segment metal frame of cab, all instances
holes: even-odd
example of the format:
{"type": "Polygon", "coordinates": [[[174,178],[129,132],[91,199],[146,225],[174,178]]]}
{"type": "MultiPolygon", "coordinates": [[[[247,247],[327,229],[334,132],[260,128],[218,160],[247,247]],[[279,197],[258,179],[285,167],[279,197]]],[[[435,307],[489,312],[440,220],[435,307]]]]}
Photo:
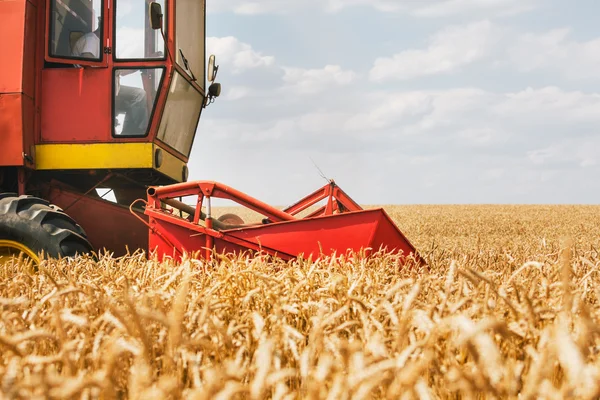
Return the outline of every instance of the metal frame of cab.
{"type": "MultiPolygon", "coordinates": [[[[97,170],[110,167],[111,151],[96,144],[151,143],[165,152],[167,157],[175,158],[183,165],[189,161],[189,154],[182,154],[156,137],[166,102],[169,88],[176,72],[180,73],[205,99],[207,90],[191,80],[184,69],[176,61],[175,41],[176,23],[176,0],[165,0],[165,35],[167,39],[165,45],[172,57],[165,52],[163,59],[149,60],[118,60],[114,51],[115,39],[115,0],[102,0],[103,16],[103,30],[102,47],[108,48],[109,55],[104,52],[100,61],[61,58],[50,56],[49,48],[51,0],[17,0],[16,5],[23,7],[23,20],[29,24],[6,18],[5,33],[22,31],[21,39],[17,38],[17,43],[23,42],[23,58],[24,70],[22,86],[30,86],[27,91],[28,105],[16,104],[13,108],[20,108],[19,113],[12,115],[20,120],[33,122],[27,126],[11,127],[15,132],[2,132],[7,146],[0,146],[0,166],[22,166],[29,169],[47,170],[57,166],[43,159],[50,149],[55,156],[65,159],[81,151],[86,152],[86,162],[82,169],[90,168],[90,160],[98,160],[97,170]],[[117,137],[113,136],[114,98],[114,69],[133,67],[160,68],[164,71],[146,136],[134,137],[129,136],[117,137]],[[87,68],[44,68],[45,62],[64,64],[79,64],[87,68]],[[14,154],[18,147],[23,147],[24,161],[18,160],[14,154]],[[52,146],[60,144],[73,146],[52,146]],[[35,61],[29,59],[34,55],[35,61]],[[38,152],[42,159],[38,160],[38,152]]],[[[3,62],[0,66],[0,75],[7,75],[13,67],[3,62]]],[[[171,176],[174,182],[182,182],[182,176],[171,176]]],[[[197,128],[204,107],[202,107],[195,123],[197,128]]],[[[0,17],[8,4],[4,3],[0,10],[0,17]]],[[[206,31],[206,15],[204,11],[204,32],[206,31]]],[[[140,146],[138,152],[145,152],[146,147],[140,146]]],[[[14,92],[22,90],[18,86],[14,92]]],[[[203,63],[207,62],[204,54],[203,63]]]]}

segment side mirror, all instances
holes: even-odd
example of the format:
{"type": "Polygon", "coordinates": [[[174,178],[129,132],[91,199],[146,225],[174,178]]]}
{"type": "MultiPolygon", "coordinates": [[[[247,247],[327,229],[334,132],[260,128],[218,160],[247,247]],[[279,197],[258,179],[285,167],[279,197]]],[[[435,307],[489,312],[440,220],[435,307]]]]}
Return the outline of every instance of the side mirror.
{"type": "Polygon", "coordinates": [[[162,28],[163,22],[162,20],[163,16],[162,9],[160,4],[156,2],[151,2],[149,6],[150,8],[149,17],[150,15],[150,23],[151,27],[153,30],[157,30],[162,28]]]}
{"type": "Polygon", "coordinates": [[[216,59],[215,55],[211,55],[209,59],[208,70],[207,74],[208,80],[208,81],[212,83],[215,81],[218,71],[219,67],[215,65],[216,61],[216,59]]]}
{"type": "Polygon", "coordinates": [[[221,90],[221,84],[219,83],[212,83],[209,88],[208,93],[210,97],[214,97],[215,98],[220,96],[221,90]]]}

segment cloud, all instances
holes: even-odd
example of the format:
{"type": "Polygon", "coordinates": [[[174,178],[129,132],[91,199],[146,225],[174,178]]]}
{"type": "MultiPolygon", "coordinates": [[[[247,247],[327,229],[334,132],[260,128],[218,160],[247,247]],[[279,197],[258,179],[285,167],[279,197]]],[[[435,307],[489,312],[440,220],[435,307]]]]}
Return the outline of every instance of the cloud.
{"type": "MultiPolygon", "coordinates": [[[[374,92],[361,95],[359,89],[354,89],[357,96],[349,96],[347,92],[329,91],[327,101],[299,101],[293,104],[273,101],[263,108],[263,119],[252,122],[244,115],[227,110],[219,117],[204,114],[204,130],[216,133],[204,137],[201,146],[219,149],[216,154],[227,154],[229,171],[222,172],[224,178],[235,179],[234,171],[253,171],[244,175],[243,184],[256,191],[258,198],[279,204],[296,198],[320,183],[313,175],[312,157],[328,176],[334,178],[351,194],[364,193],[363,202],[426,201],[430,202],[499,201],[591,201],[582,186],[578,189],[576,185],[600,172],[596,148],[600,148],[600,136],[596,134],[600,121],[600,94],[562,90],[555,87],[541,87],[512,92],[494,92],[475,88],[374,92]],[[294,175],[305,177],[304,187],[284,178],[294,175]],[[560,198],[549,189],[558,185],[567,185],[560,198]],[[367,183],[383,185],[376,191],[363,191],[367,183]],[[276,187],[260,191],[264,181],[277,182],[276,187]],[[401,183],[408,175],[411,184],[408,192],[401,183]],[[248,157],[249,153],[266,157],[248,157]],[[474,182],[483,187],[474,188],[474,182]]],[[[202,167],[197,164],[211,160],[192,161],[192,170],[204,171],[212,164],[202,167]]],[[[283,96],[280,88],[271,91],[270,97],[276,100],[283,96]]],[[[255,101],[246,99],[238,101],[242,107],[255,101]]]]}
{"type": "Polygon", "coordinates": [[[540,0],[401,0],[308,0],[301,2],[297,2],[277,0],[221,0],[207,5],[207,12],[230,12],[243,15],[274,14],[291,14],[300,10],[319,10],[331,13],[335,13],[351,7],[370,7],[380,12],[406,14],[421,17],[445,17],[455,15],[468,15],[472,16],[476,13],[488,15],[493,14],[501,16],[512,15],[529,11],[536,8],[540,0]]]}
{"type": "Polygon", "coordinates": [[[422,92],[389,93],[373,93],[365,97],[364,102],[367,106],[361,111],[351,116],[345,125],[349,131],[359,131],[373,129],[385,129],[397,125],[405,124],[409,121],[416,121],[432,112],[434,100],[430,94],[422,92]]]}
{"type": "Polygon", "coordinates": [[[547,147],[549,148],[538,149],[531,151],[527,151],[527,158],[534,164],[540,165],[543,164],[549,160],[556,157],[558,153],[557,147],[547,147]]]}
{"type": "Polygon", "coordinates": [[[207,54],[216,54],[217,64],[226,65],[228,69],[234,73],[238,74],[247,70],[263,67],[269,67],[275,64],[275,58],[272,56],[266,56],[254,50],[251,45],[243,42],[232,36],[226,37],[208,37],[206,40],[207,54]]]}
{"type": "Polygon", "coordinates": [[[579,161],[579,165],[583,168],[596,167],[600,161],[600,156],[596,150],[600,144],[597,138],[590,138],[589,141],[584,142],[582,146],[578,149],[576,155],[579,161]]]}
{"type": "Polygon", "coordinates": [[[395,129],[396,133],[401,133],[405,135],[416,135],[435,130],[441,127],[452,125],[458,125],[463,122],[461,116],[475,110],[479,110],[482,106],[491,101],[492,94],[476,88],[458,88],[460,89],[442,90],[373,93],[365,97],[364,102],[366,106],[349,120],[346,126],[352,131],[369,130],[395,129]]]}
{"type": "Polygon", "coordinates": [[[535,166],[548,169],[559,167],[569,167],[581,170],[597,167],[599,158],[597,151],[595,151],[600,145],[600,137],[594,136],[585,138],[576,137],[572,138],[564,138],[553,141],[549,146],[538,148],[531,150],[526,153],[527,158],[530,163],[535,166]]]}
{"type": "MultiPolygon", "coordinates": [[[[387,45],[373,40],[370,54],[384,55],[376,62],[364,64],[326,52],[322,64],[308,65],[305,58],[295,64],[289,54],[263,54],[250,38],[246,44],[234,38],[212,38],[221,69],[219,79],[224,85],[223,96],[203,114],[194,156],[190,163],[191,178],[222,180],[269,203],[285,205],[323,184],[311,160],[361,203],[436,203],[509,202],[568,203],[597,202],[598,191],[588,186],[600,173],[600,134],[600,88],[582,80],[595,79],[596,39],[580,40],[570,28],[534,32],[492,17],[502,13],[519,12],[519,4],[532,8],[534,1],[487,0],[455,1],[379,1],[368,4],[360,0],[289,3],[289,9],[283,9],[281,1],[249,3],[247,12],[263,12],[266,4],[271,11],[289,12],[306,6],[334,12],[350,6],[392,7],[391,12],[411,14],[421,10],[420,18],[456,14],[468,7],[491,18],[462,25],[442,26],[422,46],[416,44],[383,52],[387,45]],[[364,81],[365,74],[380,86],[364,81]]],[[[336,17],[341,25],[346,21],[342,15],[336,17]]],[[[407,36],[414,32],[402,24],[407,36]]],[[[230,6],[241,2],[223,0],[230,6]]]]}
{"type": "Polygon", "coordinates": [[[251,96],[254,91],[252,87],[246,86],[233,86],[226,91],[222,98],[231,101],[240,100],[247,97],[251,96]]]}
{"type": "Polygon", "coordinates": [[[492,127],[486,126],[487,127],[471,128],[468,127],[463,130],[457,132],[457,137],[465,143],[465,146],[479,148],[491,146],[498,143],[508,136],[508,134],[492,127]]]}
{"type": "Polygon", "coordinates": [[[248,16],[270,14],[289,15],[302,10],[318,11],[322,11],[331,13],[338,12],[349,7],[366,5],[371,6],[378,10],[392,12],[403,11],[407,8],[394,0],[306,0],[301,2],[297,1],[275,0],[220,0],[213,3],[209,1],[207,8],[207,13],[217,13],[230,12],[235,14],[248,16]]]}
{"type": "Polygon", "coordinates": [[[593,121],[598,121],[600,114],[600,95],[596,93],[587,93],[580,91],[565,91],[553,85],[537,89],[530,87],[515,93],[507,93],[504,100],[494,106],[494,112],[499,115],[526,121],[534,121],[541,124],[549,118],[556,119],[556,123],[562,126],[593,121]]]}
{"type": "Polygon", "coordinates": [[[540,33],[526,33],[519,36],[508,50],[508,61],[521,72],[546,71],[558,72],[570,80],[599,79],[600,76],[597,71],[600,60],[600,38],[593,39],[588,41],[578,41],[570,39],[572,28],[562,28],[540,33]]]}
{"type": "Polygon", "coordinates": [[[426,76],[456,74],[475,64],[481,65],[485,62],[488,70],[503,68],[522,74],[541,72],[550,72],[572,81],[599,80],[600,76],[597,72],[597,67],[600,63],[600,37],[585,41],[572,40],[572,28],[561,28],[539,33],[521,32],[513,27],[494,24],[487,20],[483,20],[465,25],[452,26],[444,28],[432,35],[426,48],[404,50],[390,57],[378,57],[369,73],[369,77],[372,82],[380,82],[403,81],[426,76]]]}
{"type": "Polygon", "coordinates": [[[499,40],[500,36],[499,29],[490,22],[486,20],[469,24],[465,26],[455,26],[444,29],[432,36],[426,49],[420,50],[407,50],[388,58],[377,58],[369,75],[371,81],[380,82],[394,80],[406,80],[422,76],[451,73],[455,72],[468,65],[481,60],[488,56],[499,40]]]}
{"type": "Polygon", "coordinates": [[[236,38],[231,36],[222,38],[216,37],[207,37],[207,53],[216,55],[218,65],[222,67],[219,72],[219,79],[226,83],[223,98],[227,100],[238,100],[250,97],[268,97],[269,88],[278,90],[281,95],[288,96],[320,94],[333,87],[338,88],[347,86],[354,82],[358,75],[354,71],[345,69],[339,65],[326,65],[321,68],[305,68],[289,67],[282,65],[272,56],[266,56],[255,50],[250,44],[242,42],[236,38]],[[257,71],[262,71],[264,75],[257,74],[257,71]],[[251,71],[255,74],[250,76],[251,71]],[[228,89],[226,85],[231,85],[228,89]]]}
{"type": "Polygon", "coordinates": [[[419,2],[421,4],[412,9],[413,15],[424,17],[442,17],[460,14],[473,14],[474,12],[495,13],[500,16],[514,15],[533,10],[537,7],[539,1],[533,0],[438,0],[430,2],[419,2]]]}
{"type": "MultiPolygon", "coordinates": [[[[283,116],[290,113],[288,104],[272,102],[269,108],[269,118],[245,125],[239,132],[251,137],[262,131],[272,132],[266,136],[257,135],[269,140],[275,137],[283,141],[276,143],[262,143],[271,146],[287,146],[297,138],[312,135],[323,138],[343,136],[348,142],[360,143],[368,147],[384,149],[388,146],[404,143],[405,148],[412,147],[409,143],[428,146],[424,149],[445,151],[455,147],[470,152],[472,148],[498,150],[496,146],[510,144],[514,145],[513,154],[526,159],[528,151],[532,152],[540,148],[540,143],[549,144],[568,135],[572,140],[587,139],[596,132],[595,126],[600,123],[600,94],[565,91],[552,87],[537,89],[528,88],[514,93],[490,92],[475,88],[466,88],[442,90],[371,93],[357,100],[345,93],[330,92],[331,102],[300,102],[294,105],[297,115],[283,116]]],[[[281,90],[274,90],[270,97],[281,98],[281,90]]],[[[324,142],[318,141],[306,145],[319,146],[324,142]]],[[[231,117],[224,117],[224,121],[231,126],[231,117]]],[[[535,159],[546,153],[531,153],[535,159]]],[[[237,127],[230,132],[235,138],[237,127]]],[[[239,124],[245,119],[240,115],[239,124]]]]}
{"type": "Polygon", "coordinates": [[[402,2],[394,0],[327,0],[322,2],[323,5],[328,12],[337,12],[349,7],[362,6],[369,6],[379,11],[388,13],[403,12],[407,12],[413,7],[402,2]]]}
{"type": "Polygon", "coordinates": [[[284,67],[285,72],[283,79],[285,84],[284,88],[299,94],[315,94],[323,91],[332,86],[343,86],[351,84],[356,79],[356,73],[349,70],[343,70],[339,65],[328,65],[321,69],[308,69],[284,67]]]}

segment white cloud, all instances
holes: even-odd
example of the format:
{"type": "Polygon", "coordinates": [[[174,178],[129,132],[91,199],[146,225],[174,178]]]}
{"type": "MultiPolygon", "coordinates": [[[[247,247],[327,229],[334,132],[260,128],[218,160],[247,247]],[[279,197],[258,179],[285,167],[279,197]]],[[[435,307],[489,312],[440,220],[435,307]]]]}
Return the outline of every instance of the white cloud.
{"type": "Polygon", "coordinates": [[[506,132],[502,132],[489,126],[474,128],[467,128],[461,131],[458,131],[457,137],[464,142],[465,146],[482,147],[492,146],[507,139],[508,135],[506,132]]]}
{"type": "MultiPolygon", "coordinates": [[[[526,89],[513,93],[492,92],[474,88],[443,90],[424,90],[371,93],[360,98],[360,88],[353,97],[344,92],[330,91],[328,101],[299,101],[291,105],[271,101],[264,120],[252,122],[245,116],[227,111],[222,118],[204,117],[205,131],[216,133],[204,137],[201,146],[224,150],[230,161],[224,176],[235,180],[235,171],[253,171],[238,182],[250,188],[262,187],[264,181],[278,182],[275,188],[257,190],[256,195],[267,202],[278,203],[293,200],[296,196],[284,197],[286,193],[299,193],[298,182],[284,179],[294,174],[312,175],[311,157],[332,178],[336,179],[349,194],[366,193],[363,202],[426,201],[430,202],[517,201],[522,202],[591,201],[581,183],[598,173],[600,138],[595,127],[600,126],[600,106],[600,94],[543,87],[526,89]],[[401,182],[399,175],[410,171],[410,191],[405,191],[405,185],[387,185],[376,192],[365,191],[368,182],[401,182]],[[553,190],[559,185],[565,185],[565,191],[558,194],[553,190]],[[269,157],[248,157],[248,153],[269,155],[269,157]],[[474,181],[487,188],[473,187],[474,181]]],[[[210,164],[195,167],[200,172],[211,168],[210,160],[201,157],[199,162],[210,164]]],[[[303,183],[310,189],[320,183],[316,177],[303,183]]],[[[281,90],[273,89],[270,95],[275,100],[281,97],[281,90]]],[[[237,103],[252,102],[247,99],[237,103]]]]}
{"type": "Polygon", "coordinates": [[[547,147],[549,148],[538,149],[531,151],[527,151],[527,158],[534,164],[540,165],[543,164],[549,160],[556,157],[558,152],[555,147],[547,147]]]}
{"type": "Polygon", "coordinates": [[[480,180],[485,181],[494,181],[499,179],[505,176],[505,172],[506,172],[504,168],[490,168],[492,169],[487,169],[483,171],[480,177],[480,180]]]}
{"type": "MultiPolygon", "coordinates": [[[[515,93],[496,93],[474,88],[466,88],[446,90],[414,91],[368,94],[360,98],[332,91],[330,102],[310,102],[302,101],[293,104],[297,109],[289,110],[290,104],[277,107],[275,102],[270,102],[270,118],[245,127],[244,131],[276,131],[284,125],[286,129],[279,137],[294,137],[306,132],[320,136],[343,135],[349,140],[368,138],[385,140],[390,138],[390,143],[400,141],[431,141],[431,144],[450,143],[463,149],[477,148],[482,151],[500,144],[512,142],[517,153],[525,155],[528,150],[532,159],[539,160],[546,154],[522,147],[529,141],[533,148],[540,148],[538,143],[550,143],[555,139],[567,136],[577,142],[591,127],[600,124],[600,94],[560,90],[553,87],[537,89],[528,88],[515,93]],[[279,116],[296,112],[284,119],[279,116]]],[[[273,90],[269,96],[275,100],[281,96],[281,90],[273,90]]],[[[579,158],[593,158],[591,153],[584,153],[579,158]]],[[[318,147],[321,143],[312,143],[318,147]]]]}
{"type": "Polygon", "coordinates": [[[355,131],[359,131],[373,129],[383,129],[402,124],[407,120],[415,117],[420,118],[432,112],[434,100],[430,94],[422,92],[404,92],[406,93],[378,94],[373,94],[365,96],[364,103],[366,107],[362,111],[357,113],[350,118],[345,125],[348,130],[355,131]]]}
{"type": "Polygon", "coordinates": [[[302,116],[298,118],[297,125],[300,131],[322,135],[345,135],[344,124],[349,119],[349,114],[345,112],[340,112],[332,111],[330,112],[313,112],[302,116]]]}
{"type": "Polygon", "coordinates": [[[227,90],[223,98],[224,99],[232,101],[239,100],[245,98],[249,96],[254,92],[253,88],[246,86],[233,86],[227,90]]]}
{"type": "Polygon", "coordinates": [[[410,165],[417,166],[424,166],[428,164],[430,164],[439,160],[439,156],[411,156],[408,158],[408,162],[410,165]]]}
{"type": "Polygon", "coordinates": [[[343,70],[339,65],[328,65],[321,69],[305,69],[284,67],[284,73],[283,80],[285,84],[285,89],[290,89],[292,92],[300,94],[315,94],[323,91],[332,86],[343,86],[348,85],[355,80],[356,75],[353,71],[343,70]]]}
{"type": "Polygon", "coordinates": [[[514,27],[497,25],[485,20],[461,26],[453,26],[440,30],[431,37],[426,48],[404,50],[393,56],[377,58],[369,74],[370,79],[374,82],[403,81],[425,76],[449,74],[457,74],[472,64],[487,62],[487,68],[506,67],[520,73],[532,73],[540,71],[553,72],[572,81],[587,80],[600,80],[597,69],[600,64],[600,37],[583,42],[572,39],[572,28],[555,29],[540,33],[519,32],[514,27]]]}
{"type": "Polygon", "coordinates": [[[236,14],[247,15],[278,13],[285,11],[287,5],[287,9],[297,8],[285,1],[273,0],[256,0],[252,1],[246,0],[216,0],[207,2],[207,13],[218,12],[232,12],[236,14]]]}
{"type": "Polygon", "coordinates": [[[553,86],[536,89],[529,87],[519,92],[506,94],[505,99],[494,106],[494,110],[498,115],[525,120],[542,122],[550,118],[555,119],[562,125],[590,121],[597,121],[600,116],[600,94],[594,93],[587,93],[580,91],[565,91],[553,86]]]}
{"type": "Polygon", "coordinates": [[[357,131],[379,129],[395,129],[396,133],[411,135],[422,134],[445,126],[465,123],[462,115],[468,115],[479,110],[492,100],[493,94],[474,88],[462,88],[457,89],[434,91],[413,91],[371,94],[365,97],[363,102],[364,108],[352,116],[345,125],[349,131],[357,131]]]}
{"type": "Polygon", "coordinates": [[[487,13],[494,12],[501,16],[512,15],[521,13],[532,10],[537,6],[538,0],[435,0],[430,2],[417,2],[421,3],[413,9],[413,14],[417,16],[428,17],[441,17],[466,13],[471,14],[478,11],[487,13]]]}
{"type": "Polygon", "coordinates": [[[598,165],[599,156],[597,150],[600,145],[600,137],[596,135],[591,137],[565,137],[555,140],[551,145],[541,148],[534,149],[527,152],[527,158],[532,164],[541,167],[546,166],[570,164],[575,167],[579,167],[581,170],[594,167],[598,165]]]}
{"type": "MultiPolygon", "coordinates": [[[[316,53],[323,63],[308,67],[305,60],[294,62],[288,47],[279,53],[261,54],[251,36],[245,44],[234,38],[208,39],[221,67],[220,81],[225,85],[222,100],[203,113],[195,153],[190,164],[193,178],[223,180],[270,203],[284,204],[322,184],[310,158],[352,196],[365,203],[418,202],[597,202],[598,191],[590,189],[589,183],[600,174],[600,88],[579,79],[596,79],[600,40],[580,39],[572,29],[560,29],[526,33],[526,20],[520,27],[521,19],[499,21],[498,15],[523,11],[536,5],[536,1],[496,0],[358,0],[287,2],[282,0],[245,2],[234,0],[222,0],[222,7],[246,13],[281,12],[292,13],[306,7],[333,12],[356,5],[425,17],[461,14],[472,23],[447,27],[428,21],[425,28],[400,23],[395,33],[416,39],[424,29],[439,29],[424,45],[414,44],[386,51],[390,42],[368,39],[369,53],[387,56],[360,70],[365,54],[352,45],[345,55],[342,40],[333,36],[317,44],[316,53]],[[371,66],[370,82],[385,82],[381,86],[363,81],[371,66]],[[329,52],[328,46],[337,46],[335,52],[329,52]]],[[[336,24],[355,23],[347,14],[332,16],[336,24]]],[[[298,13],[298,24],[303,24],[309,13],[298,13]]],[[[286,36],[280,38],[281,43],[288,43],[286,36]]],[[[536,22],[532,13],[530,23],[536,22]]]]}
{"type": "Polygon", "coordinates": [[[269,88],[275,79],[282,79],[275,83],[281,96],[311,95],[323,93],[329,89],[348,86],[355,81],[357,75],[354,71],[345,69],[338,65],[326,65],[322,68],[307,69],[283,66],[276,62],[275,58],[271,56],[265,56],[253,49],[250,44],[242,42],[234,37],[208,37],[207,42],[207,53],[216,55],[217,64],[221,66],[220,79],[224,79],[225,87],[232,85],[224,93],[223,98],[227,100],[238,100],[249,97],[269,97],[269,88]],[[260,70],[268,73],[261,77],[263,81],[258,82],[256,74],[249,78],[247,74],[252,70],[260,70]]]}
{"type": "Polygon", "coordinates": [[[507,50],[510,63],[523,72],[530,72],[540,70],[558,71],[566,77],[572,80],[589,79],[599,79],[598,67],[600,63],[600,38],[581,42],[569,38],[573,30],[569,28],[561,28],[542,33],[529,33],[520,35],[513,45],[507,50]]]}
{"type": "Polygon", "coordinates": [[[443,17],[460,14],[471,15],[478,13],[489,15],[493,13],[500,16],[511,15],[533,10],[540,0],[408,0],[306,0],[301,2],[280,0],[220,0],[216,3],[208,2],[207,12],[231,12],[244,15],[251,15],[275,13],[282,14],[290,14],[302,9],[318,9],[328,12],[338,12],[347,8],[360,6],[371,7],[382,12],[408,14],[421,17],[443,17]]]}
{"type": "Polygon", "coordinates": [[[399,53],[390,58],[378,58],[370,72],[370,80],[377,82],[396,80],[406,80],[422,76],[455,72],[465,66],[478,61],[489,55],[500,38],[499,29],[487,20],[469,24],[465,26],[455,26],[447,28],[433,35],[427,48],[422,50],[407,50],[399,53]]]}
{"type": "Polygon", "coordinates": [[[391,13],[392,12],[406,12],[410,10],[411,6],[396,0],[327,0],[322,2],[323,5],[328,12],[336,12],[349,7],[358,6],[369,6],[379,11],[391,13]]]}
{"type": "MultiPolygon", "coordinates": [[[[598,152],[592,148],[588,147],[581,147],[577,153],[577,156],[579,160],[579,165],[583,168],[591,167],[595,167],[598,163],[599,157],[598,156],[598,152]]],[[[598,145],[598,143],[595,144],[598,145]]]]}
{"type": "Polygon", "coordinates": [[[217,64],[224,65],[234,73],[240,73],[246,70],[264,67],[268,67],[274,65],[276,59],[272,56],[266,56],[254,50],[251,45],[243,42],[232,36],[226,37],[208,37],[206,40],[207,54],[215,54],[217,60],[217,64]]]}

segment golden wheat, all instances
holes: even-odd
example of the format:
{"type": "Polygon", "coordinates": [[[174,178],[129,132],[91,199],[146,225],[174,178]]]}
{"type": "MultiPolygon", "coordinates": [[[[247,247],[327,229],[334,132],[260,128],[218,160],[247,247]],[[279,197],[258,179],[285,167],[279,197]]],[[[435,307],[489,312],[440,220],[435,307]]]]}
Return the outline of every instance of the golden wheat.
{"type": "Polygon", "coordinates": [[[256,257],[220,258],[209,264],[191,258],[180,264],[147,259],[140,253],[118,259],[44,260],[38,271],[17,260],[0,268],[0,390],[4,398],[250,399],[277,399],[590,398],[600,397],[600,254],[600,207],[542,206],[389,206],[387,210],[428,261],[429,269],[417,270],[412,264],[401,270],[394,267],[393,257],[384,254],[368,260],[356,255],[284,263],[256,257]]]}

